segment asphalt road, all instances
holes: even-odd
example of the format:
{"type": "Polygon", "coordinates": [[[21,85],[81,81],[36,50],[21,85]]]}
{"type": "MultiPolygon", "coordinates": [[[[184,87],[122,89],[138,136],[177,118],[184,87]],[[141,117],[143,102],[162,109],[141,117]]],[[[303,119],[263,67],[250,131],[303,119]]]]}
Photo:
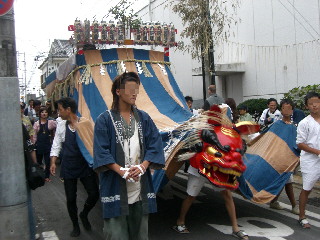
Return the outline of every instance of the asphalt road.
{"type": "MultiPolygon", "coordinates": [[[[187,176],[181,171],[176,175],[175,179],[168,184],[163,191],[158,194],[158,213],[149,215],[149,240],[178,239],[217,239],[222,240],[235,239],[231,234],[231,228],[227,212],[224,206],[224,202],[219,193],[213,191],[209,183],[203,188],[200,194],[188,213],[186,223],[192,233],[188,234],[179,234],[170,228],[174,225],[179,212],[181,203],[185,196],[186,182],[187,176]]],[[[249,234],[250,239],[291,240],[308,240],[319,239],[320,233],[320,217],[319,213],[320,205],[320,191],[317,187],[311,194],[307,212],[312,228],[308,230],[302,229],[297,222],[297,216],[290,212],[291,207],[285,193],[281,194],[280,199],[281,205],[285,207],[285,210],[276,210],[270,209],[268,205],[259,205],[243,199],[239,194],[234,194],[239,226],[249,234]]],[[[81,235],[77,238],[73,238],[69,237],[72,225],[66,209],[65,198],[63,184],[58,177],[52,177],[52,182],[46,184],[45,186],[33,191],[33,203],[37,225],[37,232],[41,234],[41,239],[46,240],[64,240],[73,239],[88,240],[92,239],[99,240],[103,240],[102,231],[103,226],[101,211],[101,205],[99,202],[89,215],[93,228],[93,232],[87,232],[81,227],[81,235]]],[[[79,181],[78,188],[78,203],[79,213],[82,208],[86,195],[81,183],[79,181]]],[[[295,196],[298,198],[301,186],[299,176],[295,176],[295,196]]]]}

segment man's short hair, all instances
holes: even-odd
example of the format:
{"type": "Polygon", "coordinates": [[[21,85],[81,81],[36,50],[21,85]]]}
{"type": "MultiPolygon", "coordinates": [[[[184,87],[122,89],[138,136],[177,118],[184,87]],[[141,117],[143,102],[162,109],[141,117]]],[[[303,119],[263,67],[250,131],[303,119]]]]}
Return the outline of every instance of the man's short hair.
{"type": "Polygon", "coordinates": [[[64,109],[68,109],[66,108],[70,107],[72,113],[76,114],[77,110],[77,104],[74,99],[69,97],[64,97],[66,98],[62,98],[56,101],[57,106],[59,103],[64,109]]]}
{"type": "Polygon", "coordinates": [[[33,107],[40,106],[41,106],[41,101],[39,100],[34,100],[33,103],[33,107]]]}
{"type": "Polygon", "coordinates": [[[320,99],[320,94],[316,92],[312,91],[310,92],[308,92],[304,98],[305,103],[306,107],[308,104],[308,100],[311,98],[316,97],[320,99]]]}
{"type": "Polygon", "coordinates": [[[292,109],[294,109],[294,104],[292,100],[287,98],[288,99],[282,99],[280,103],[280,110],[284,104],[288,104],[292,106],[292,109]]]}
{"type": "Polygon", "coordinates": [[[216,93],[216,85],[209,85],[208,90],[209,90],[213,93],[216,93]]]}
{"type": "Polygon", "coordinates": [[[193,98],[190,96],[185,96],[186,103],[187,102],[189,101],[193,102],[193,98]]]}
{"type": "Polygon", "coordinates": [[[268,105],[272,102],[274,101],[274,103],[275,101],[278,106],[278,103],[276,99],[274,98],[269,98],[267,101],[267,105],[268,105]]]}
{"type": "Polygon", "coordinates": [[[245,105],[240,105],[239,107],[238,105],[238,110],[243,110],[248,111],[248,107],[245,105]]]}

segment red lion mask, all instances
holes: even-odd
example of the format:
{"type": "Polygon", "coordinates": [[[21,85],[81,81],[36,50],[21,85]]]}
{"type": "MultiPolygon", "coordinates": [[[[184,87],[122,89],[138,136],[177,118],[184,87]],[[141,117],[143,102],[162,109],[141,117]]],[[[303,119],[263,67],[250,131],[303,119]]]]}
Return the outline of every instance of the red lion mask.
{"type": "Polygon", "coordinates": [[[192,167],[198,169],[199,173],[208,179],[213,184],[219,187],[232,190],[238,189],[239,184],[237,179],[246,169],[242,158],[246,150],[246,142],[242,139],[240,134],[251,134],[259,131],[259,125],[252,122],[241,122],[235,125],[230,124],[224,124],[223,121],[217,120],[221,115],[221,110],[216,104],[207,112],[208,118],[208,122],[212,129],[205,129],[198,131],[202,144],[199,144],[194,148],[196,152],[194,156],[190,158],[190,163],[192,167]]]}

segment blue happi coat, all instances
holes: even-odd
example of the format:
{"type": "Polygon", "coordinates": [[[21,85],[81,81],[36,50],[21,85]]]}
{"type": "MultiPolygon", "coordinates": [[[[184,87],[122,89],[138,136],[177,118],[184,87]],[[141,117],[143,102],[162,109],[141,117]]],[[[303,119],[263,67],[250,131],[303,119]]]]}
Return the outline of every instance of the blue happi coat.
{"type": "MultiPolygon", "coordinates": [[[[115,217],[129,214],[126,181],[120,175],[113,171],[108,169],[105,165],[109,164],[116,163],[123,167],[124,167],[125,159],[123,151],[120,145],[109,113],[107,111],[99,115],[96,121],[94,131],[94,157],[93,168],[99,173],[100,179],[100,191],[101,201],[103,205],[103,218],[113,218],[115,217]]],[[[149,167],[158,169],[164,167],[165,162],[164,157],[162,141],[157,128],[149,115],[145,112],[134,108],[134,114],[138,127],[139,138],[141,149],[141,162],[147,160],[151,163],[145,174],[141,176],[141,194],[143,210],[143,214],[153,213],[157,211],[156,202],[156,195],[153,187],[151,175],[149,167]]],[[[112,116],[114,116],[119,113],[111,110],[112,116]]]]}

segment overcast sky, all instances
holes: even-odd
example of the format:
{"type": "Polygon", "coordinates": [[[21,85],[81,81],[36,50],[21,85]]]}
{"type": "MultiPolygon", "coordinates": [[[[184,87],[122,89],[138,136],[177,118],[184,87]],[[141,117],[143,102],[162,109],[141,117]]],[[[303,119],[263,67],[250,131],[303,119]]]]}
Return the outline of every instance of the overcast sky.
{"type": "MultiPolygon", "coordinates": [[[[68,31],[68,25],[72,25],[75,19],[85,20],[86,18],[91,21],[95,18],[100,22],[104,16],[108,14],[108,11],[111,7],[116,5],[120,0],[40,0],[33,0],[29,1],[25,0],[14,0],[15,24],[17,52],[21,53],[17,56],[20,61],[20,69],[24,70],[23,64],[21,64],[21,60],[23,60],[23,53],[26,53],[26,67],[27,71],[26,78],[26,82],[29,83],[29,89],[38,89],[40,85],[40,70],[37,69],[45,58],[40,58],[39,62],[34,61],[35,57],[42,55],[46,55],[49,50],[50,43],[52,43],[54,39],[69,39],[73,33],[68,31]]],[[[148,0],[130,0],[136,3],[134,5],[134,10],[138,10],[150,1],[148,0]]],[[[22,71],[19,71],[19,78],[24,77],[22,71]]]]}

